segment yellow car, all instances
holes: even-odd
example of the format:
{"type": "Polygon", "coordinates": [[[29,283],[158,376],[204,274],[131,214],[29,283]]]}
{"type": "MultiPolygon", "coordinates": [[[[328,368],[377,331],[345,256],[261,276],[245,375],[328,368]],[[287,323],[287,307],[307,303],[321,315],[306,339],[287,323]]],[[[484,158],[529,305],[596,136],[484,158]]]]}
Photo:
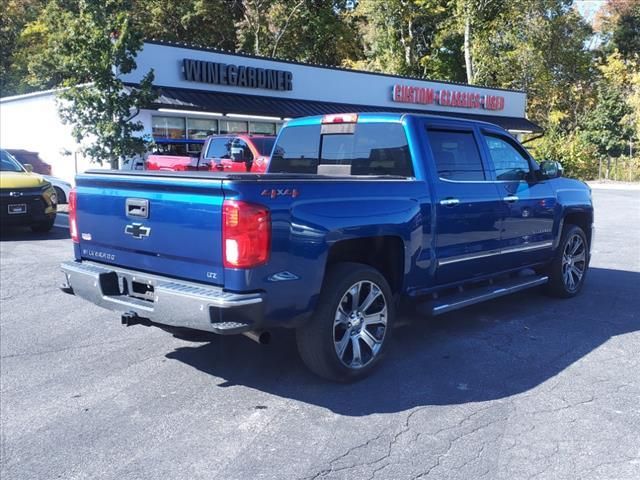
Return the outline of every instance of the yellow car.
{"type": "Polygon", "coordinates": [[[55,191],[51,184],[45,180],[40,175],[33,173],[31,165],[27,164],[23,166],[10,154],[4,150],[0,150],[0,217],[2,226],[15,225],[30,226],[34,232],[47,232],[53,227],[57,208],[57,199],[55,191]]]}

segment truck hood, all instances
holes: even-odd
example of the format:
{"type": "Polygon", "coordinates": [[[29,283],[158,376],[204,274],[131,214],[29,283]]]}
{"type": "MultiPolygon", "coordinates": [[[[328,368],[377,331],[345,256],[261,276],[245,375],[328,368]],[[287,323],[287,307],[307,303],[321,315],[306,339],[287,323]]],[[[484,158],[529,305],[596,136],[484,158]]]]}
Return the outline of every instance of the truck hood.
{"type": "Polygon", "coordinates": [[[48,183],[40,175],[32,173],[22,172],[10,172],[4,171],[0,173],[0,189],[11,189],[34,188],[40,187],[48,183]]]}

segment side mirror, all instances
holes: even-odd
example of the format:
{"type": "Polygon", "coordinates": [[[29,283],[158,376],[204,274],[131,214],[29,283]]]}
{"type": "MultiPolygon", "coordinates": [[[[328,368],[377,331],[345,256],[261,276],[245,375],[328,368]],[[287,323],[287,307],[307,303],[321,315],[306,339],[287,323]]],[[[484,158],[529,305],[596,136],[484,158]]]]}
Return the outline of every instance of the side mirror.
{"type": "Polygon", "coordinates": [[[541,175],[545,178],[550,179],[554,178],[561,177],[563,173],[563,168],[559,162],[550,160],[546,160],[541,162],[540,167],[541,175]]]}
{"type": "Polygon", "coordinates": [[[23,165],[26,171],[30,173],[33,172],[33,165],[31,164],[25,163],[23,165]]]}
{"type": "Polygon", "coordinates": [[[231,150],[231,158],[233,162],[238,162],[238,163],[246,161],[245,160],[245,153],[244,148],[238,147],[232,147],[231,150]]]}

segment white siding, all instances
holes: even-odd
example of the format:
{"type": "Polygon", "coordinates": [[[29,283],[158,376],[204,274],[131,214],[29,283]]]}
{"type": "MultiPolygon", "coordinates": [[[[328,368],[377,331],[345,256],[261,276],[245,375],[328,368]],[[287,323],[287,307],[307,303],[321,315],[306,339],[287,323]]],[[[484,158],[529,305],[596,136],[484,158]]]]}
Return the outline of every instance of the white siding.
{"type": "Polygon", "coordinates": [[[80,155],[73,155],[79,147],[71,135],[71,127],[62,123],[58,115],[57,105],[54,92],[45,93],[23,96],[14,99],[5,97],[0,103],[0,147],[10,149],[20,149],[37,152],[42,160],[51,165],[53,175],[72,183],[76,172],[81,172],[95,167],[80,155]],[[63,155],[65,149],[72,155],[63,155]]]}

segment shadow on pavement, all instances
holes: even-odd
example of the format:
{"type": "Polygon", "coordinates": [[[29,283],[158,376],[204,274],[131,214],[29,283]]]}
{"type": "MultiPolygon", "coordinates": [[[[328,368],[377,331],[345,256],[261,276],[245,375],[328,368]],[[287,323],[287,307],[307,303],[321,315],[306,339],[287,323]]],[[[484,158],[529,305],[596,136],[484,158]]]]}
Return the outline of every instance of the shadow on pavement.
{"type": "Polygon", "coordinates": [[[262,347],[243,337],[214,337],[210,343],[179,348],[166,356],[224,380],[218,387],[242,385],[272,394],[324,407],[339,414],[353,416],[397,412],[424,405],[446,405],[500,399],[524,392],[550,379],[614,336],[640,330],[640,301],[639,297],[640,273],[592,268],[582,293],[574,299],[562,300],[546,297],[537,290],[517,294],[439,317],[418,319],[412,326],[396,329],[393,343],[385,360],[371,377],[353,385],[337,385],[318,379],[305,369],[296,353],[293,332],[284,330],[276,331],[272,345],[262,347]]]}
{"type": "Polygon", "coordinates": [[[11,226],[2,225],[0,229],[0,241],[26,241],[51,240],[70,239],[70,236],[68,228],[54,226],[51,231],[44,233],[40,233],[32,232],[29,227],[11,226]]]}

